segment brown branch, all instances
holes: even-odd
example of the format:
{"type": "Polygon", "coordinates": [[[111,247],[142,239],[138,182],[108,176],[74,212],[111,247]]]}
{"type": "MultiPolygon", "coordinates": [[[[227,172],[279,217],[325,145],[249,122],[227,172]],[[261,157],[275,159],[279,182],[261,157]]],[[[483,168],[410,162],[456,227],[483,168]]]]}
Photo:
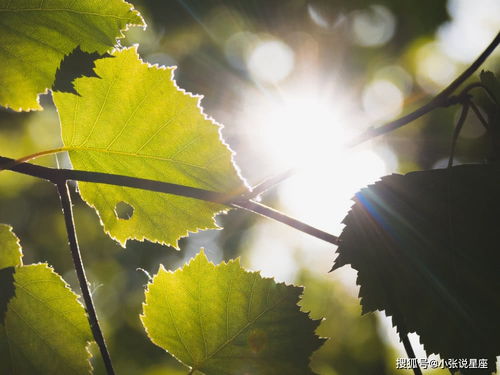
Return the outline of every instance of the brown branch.
{"type": "Polygon", "coordinates": [[[91,330],[94,338],[100,350],[107,374],[111,375],[115,374],[109,352],[106,345],[105,340],[100,327],[95,308],[89,288],[77,239],[73,216],[71,198],[69,190],[66,181],[57,184],[58,191],[62,206],[67,232],[69,243],[75,269],[83,297],[91,330]]]}
{"type": "Polygon", "coordinates": [[[373,138],[395,130],[417,119],[435,109],[441,107],[445,107],[451,104],[455,104],[455,102],[451,96],[456,89],[463,83],[476,71],[495,49],[500,43],[500,31],[488,46],[474,62],[458,77],[443,90],[427,103],[410,113],[400,118],[396,119],[376,128],[370,128],[350,142],[349,143],[350,146],[354,146],[373,138]],[[449,102],[451,98],[453,102],[449,102]]]}
{"type": "Polygon", "coordinates": [[[0,156],[0,167],[7,165],[9,170],[50,181],[57,185],[65,182],[69,180],[104,184],[134,188],[162,193],[177,195],[222,204],[236,208],[241,208],[275,220],[330,243],[338,245],[338,237],[311,226],[296,219],[290,217],[278,211],[240,195],[228,194],[171,183],[127,176],[95,172],[77,170],[59,169],[44,167],[27,163],[22,163],[12,166],[13,159],[0,156]]]}

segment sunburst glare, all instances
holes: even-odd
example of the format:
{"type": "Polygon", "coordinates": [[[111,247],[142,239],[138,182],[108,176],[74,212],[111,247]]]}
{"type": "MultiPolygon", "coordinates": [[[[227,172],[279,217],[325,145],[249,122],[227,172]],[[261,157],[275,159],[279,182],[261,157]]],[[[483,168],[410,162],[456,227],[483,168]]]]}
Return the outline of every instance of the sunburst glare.
{"type": "MultiPolygon", "coordinates": [[[[241,119],[252,132],[248,134],[261,159],[266,162],[265,169],[278,173],[292,168],[296,171],[293,177],[278,186],[281,208],[286,212],[310,224],[334,234],[339,234],[342,228],[341,222],[352,204],[351,199],[355,192],[387,173],[388,168],[383,158],[376,153],[369,142],[351,149],[347,144],[357,132],[356,122],[361,118],[359,113],[348,113],[341,100],[317,94],[312,90],[290,90],[287,94],[283,90],[274,96],[269,94],[263,95],[249,94],[246,107],[241,119]]],[[[312,267],[324,267],[332,258],[331,245],[318,243],[315,247],[308,246],[308,255],[301,256],[301,264],[312,267]]],[[[274,262],[269,257],[253,257],[252,266],[275,275],[280,268],[289,267],[294,261],[274,262]]],[[[303,240],[291,235],[290,246],[300,248],[303,240]]],[[[290,278],[293,270],[280,270],[290,278]]],[[[309,237],[303,241],[311,241],[309,237]]],[[[292,258],[297,255],[289,254],[292,258]]]]}

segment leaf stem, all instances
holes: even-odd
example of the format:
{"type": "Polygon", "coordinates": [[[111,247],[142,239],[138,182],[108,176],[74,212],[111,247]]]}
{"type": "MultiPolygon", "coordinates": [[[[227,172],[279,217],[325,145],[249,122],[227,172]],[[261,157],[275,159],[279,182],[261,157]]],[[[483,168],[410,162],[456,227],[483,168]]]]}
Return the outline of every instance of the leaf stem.
{"type": "Polygon", "coordinates": [[[471,99],[469,103],[469,104],[471,108],[475,114],[478,119],[486,130],[490,130],[490,127],[488,123],[481,113],[479,109],[476,105],[471,99]]]}
{"type": "Polygon", "coordinates": [[[67,150],[63,147],[64,148],[59,148],[47,150],[35,153],[28,155],[22,157],[11,161],[10,163],[6,164],[0,166],[0,171],[8,169],[10,169],[15,166],[25,162],[27,162],[39,157],[49,155],[55,154],[66,151],[67,150]]]}
{"type": "Polygon", "coordinates": [[[74,265],[85,304],[91,329],[95,340],[100,350],[105,366],[108,375],[115,375],[110,355],[107,349],[104,337],[100,328],[92,297],[90,292],[77,239],[73,216],[71,198],[69,190],[66,181],[60,181],[57,185],[65,220],[69,243],[74,265]]]}
{"type": "Polygon", "coordinates": [[[457,142],[458,138],[468,114],[468,111],[470,106],[470,102],[471,101],[467,100],[463,102],[462,110],[461,113],[454,130],[450,149],[450,154],[447,167],[451,168],[453,164],[456,147],[457,142]]]}
{"type": "Polygon", "coordinates": [[[445,107],[451,104],[449,100],[454,91],[474,73],[495,49],[500,43],[500,31],[492,41],[475,61],[459,76],[443,90],[427,103],[408,114],[400,118],[396,119],[376,128],[370,128],[350,142],[349,143],[350,146],[355,146],[363,142],[373,138],[387,133],[397,129],[415,120],[433,110],[439,107],[445,107]]]}
{"type": "MultiPolygon", "coordinates": [[[[247,210],[275,220],[330,243],[338,245],[338,237],[311,226],[271,208],[257,202],[245,198],[240,195],[234,195],[217,192],[171,183],[127,176],[103,173],[64,169],[59,169],[40,166],[27,163],[19,163],[21,164],[5,168],[13,171],[50,181],[57,185],[64,183],[69,180],[106,184],[118,186],[128,187],[187,197],[222,204],[233,207],[247,210]]],[[[12,159],[0,156],[0,167],[13,161],[12,159]]]]}
{"type": "Polygon", "coordinates": [[[249,192],[244,194],[244,198],[251,199],[257,198],[261,194],[274,187],[290,177],[296,172],[292,168],[284,172],[270,177],[266,179],[257,185],[253,187],[249,192]]]}

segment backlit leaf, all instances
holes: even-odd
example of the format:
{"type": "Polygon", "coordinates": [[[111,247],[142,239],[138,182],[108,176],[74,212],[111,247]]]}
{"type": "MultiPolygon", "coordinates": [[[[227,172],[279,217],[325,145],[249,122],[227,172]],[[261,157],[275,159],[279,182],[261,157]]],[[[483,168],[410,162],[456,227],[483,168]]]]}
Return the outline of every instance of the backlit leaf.
{"type": "Polygon", "coordinates": [[[0,255],[4,255],[7,250],[18,255],[16,264],[0,270],[0,307],[7,306],[0,322],[0,373],[18,375],[49,374],[53,375],[82,374],[89,374],[91,370],[90,357],[87,347],[92,338],[89,326],[83,306],[77,301],[77,297],[59,275],[58,275],[46,264],[21,265],[21,250],[17,239],[8,226],[0,225],[0,255]],[[1,277],[9,274],[9,278],[1,277]]]}
{"type": "Polygon", "coordinates": [[[0,224],[0,269],[11,267],[22,266],[22,253],[20,245],[19,240],[12,231],[11,227],[5,224],[0,224]]]}
{"type": "Polygon", "coordinates": [[[98,77],[94,71],[96,59],[107,58],[111,56],[107,53],[101,55],[96,52],[92,53],[87,53],[82,51],[78,45],[70,54],[65,56],[56,72],[54,83],[52,87],[53,91],[67,92],[79,95],[73,87],[73,81],[77,78],[85,76],[88,77],[98,77]]]}
{"type": "Polygon", "coordinates": [[[138,12],[123,0],[78,0],[74,1],[58,0],[26,0],[20,1],[0,0],[0,105],[17,110],[42,110],[37,96],[53,86],[56,71],[64,57],[78,47],[85,52],[102,54],[111,49],[116,43],[116,39],[123,36],[121,32],[129,25],[143,25],[143,21],[138,12]]]}
{"type": "Polygon", "coordinates": [[[333,269],[349,264],[357,270],[361,301],[364,312],[384,310],[401,333],[417,332],[428,354],[439,353],[442,358],[488,358],[489,369],[480,370],[462,370],[462,374],[490,374],[495,368],[495,357],[500,355],[500,255],[498,237],[498,226],[500,214],[500,201],[498,193],[500,184],[500,164],[458,166],[453,168],[410,173],[406,175],[391,175],[357,193],[354,206],[343,222],[347,225],[340,237],[341,242],[333,269]]]}
{"type": "Polygon", "coordinates": [[[12,231],[11,227],[4,224],[0,224],[0,325],[4,322],[8,304],[11,299],[15,295],[14,278],[15,267],[22,265],[22,253],[19,240],[12,231]]]}
{"type": "MultiPolygon", "coordinates": [[[[218,126],[201,112],[199,105],[200,98],[189,94],[176,87],[172,78],[173,68],[161,68],[143,63],[139,58],[134,47],[115,52],[114,58],[98,59],[95,70],[100,78],[80,78],[75,81],[75,87],[81,96],[65,93],[54,93],[54,99],[61,118],[63,141],[75,169],[112,173],[145,178],[216,191],[231,193],[245,188],[233,164],[231,151],[221,140],[218,126]]],[[[176,246],[179,238],[199,229],[217,228],[213,216],[227,207],[198,200],[122,187],[84,183],[79,183],[79,190],[84,200],[96,209],[107,233],[123,245],[128,239],[147,240],[176,246]]]]}
{"type": "Polygon", "coordinates": [[[276,283],[271,279],[263,278],[256,272],[246,272],[236,260],[214,266],[202,251],[188,264],[174,272],[167,271],[162,267],[149,285],[141,318],[150,339],[192,369],[208,375],[245,374],[265,375],[278,374],[298,375],[313,374],[309,367],[309,357],[324,341],[313,333],[320,322],[310,319],[297,305],[303,288],[276,283]]]}

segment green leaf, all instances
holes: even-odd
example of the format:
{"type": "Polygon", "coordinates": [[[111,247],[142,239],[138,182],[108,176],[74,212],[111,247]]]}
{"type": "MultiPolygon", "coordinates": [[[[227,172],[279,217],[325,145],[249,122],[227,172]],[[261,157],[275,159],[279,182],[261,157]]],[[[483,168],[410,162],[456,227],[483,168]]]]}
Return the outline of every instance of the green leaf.
{"type": "Polygon", "coordinates": [[[78,45],[70,54],[65,56],[56,72],[55,79],[52,88],[53,91],[67,92],[79,95],[74,88],[73,81],[77,78],[85,76],[88,77],[98,77],[94,71],[95,65],[95,61],[102,58],[112,57],[107,53],[101,55],[96,52],[92,53],[87,53],[82,51],[78,45]]]}
{"type": "Polygon", "coordinates": [[[0,224],[0,269],[11,267],[22,266],[22,253],[20,245],[19,240],[13,232],[11,227],[5,224],[0,224]]]}
{"type": "Polygon", "coordinates": [[[22,253],[19,240],[12,231],[11,227],[4,224],[0,224],[0,294],[0,324],[3,324],[7,310],[8,303],[15,296],[14,275],[15,267],[22,265],[22,253]]]}
{"type": "Polygon", "coordinates": [[[498,191],[500,184],[500,164],[458,166],[448,169],[413,172],[406,175],[391,175],[357,193],[354,206],[343,222],[347,225],[339,238],[341,242],[333,269],[349,264],[358,271],[358,281],[363,312],[385,310],[386,315],[392,316],[393,323],[401,333],[417,332],[428,354],[439,353],[442,358],[488,358],[488,370],[462,370],[462,373],[489,374],[495,369],[495,357],[500,355],[500,277],[500,255],[498,243],[498,219],[500,215],[500,202],[498,191]]]}
{"type": "MultiPolygon", "coordinates": [[[[147,65],[140,60],[135,48],[114,52],[114,58],[97,60],[95,72],[102,78],[80,78],[75,81],[75,87],[81,96],[64,93],[54,93],[54,98],[61,120],[64,149],[68,151],[74,168],[85,170],[126,175],[180,184],[209,190],[233,193],[245,188],[232,162],[232,153],[220,138],[220,127],[202,113],[199,104],[200,98],[180,90],[172,79],[173,69],[147,65]]],[[[176,246],[179,238],[199,229],[218,228],[213,217],[218,212],[228,207],[193,199],[128,188],[85,183],[79,183],[79,189],[82,197],[90,206],[95,207],[108,234],[124,246],[128,239],[147,240],[176,246]]]]}
{"type": "Polygon", "coordinates": [[[100,54],[110,50],[122,36],[122,31],[131,25],[144,25],[143,19],[131,5],[122,0],[78,0],[74,1],[58,0],[26,0],[20,1],[0,0],[0,71],[0,105],[17,110],[42,110],[37,97],[53,85],[56,71],[64,57],[79,46],[83,52],[96,52],[100,54]]]}
{"type": "Polygon", "coordinates": [[[153,342],[167,351],[194,371],[199,371],[208,375],[251,374],[265,375],[278,374],[313,374],[309,367],[309,357],[324,341],[313,333],[320,322],[312,320],[297,305],[303,288],[274,283],[272,279],[263,278],[256,272],[246,272],[236,260],[216,266],[209,262],[202,251],[188,264],[172,273],[162,267],[149,285],[141,318],[148,335],[153,342]]]}
{"type": "Polygon", "coordinates": [[[89,326],[83,306],[78,302],[77,297],[59,275],[54,272],[47,264],[38,264],[23,266],[20,263],[21,250],[17,239],[8,226],[0,225],[0,253],[5,253],[5,249],[9,248],[18,255],[18,265],[0,269],[0,307],[4,305],[7,309],[0,323],[0,373],[17,375],[50,374],[89,374],[91,370],[90,357],[87,346],[92,339],[89,326]],[[9,280],[1,276],[7,274],[11,276],[9,280]],[[3,291],[11,290],[8,296],[3,291]]]}

